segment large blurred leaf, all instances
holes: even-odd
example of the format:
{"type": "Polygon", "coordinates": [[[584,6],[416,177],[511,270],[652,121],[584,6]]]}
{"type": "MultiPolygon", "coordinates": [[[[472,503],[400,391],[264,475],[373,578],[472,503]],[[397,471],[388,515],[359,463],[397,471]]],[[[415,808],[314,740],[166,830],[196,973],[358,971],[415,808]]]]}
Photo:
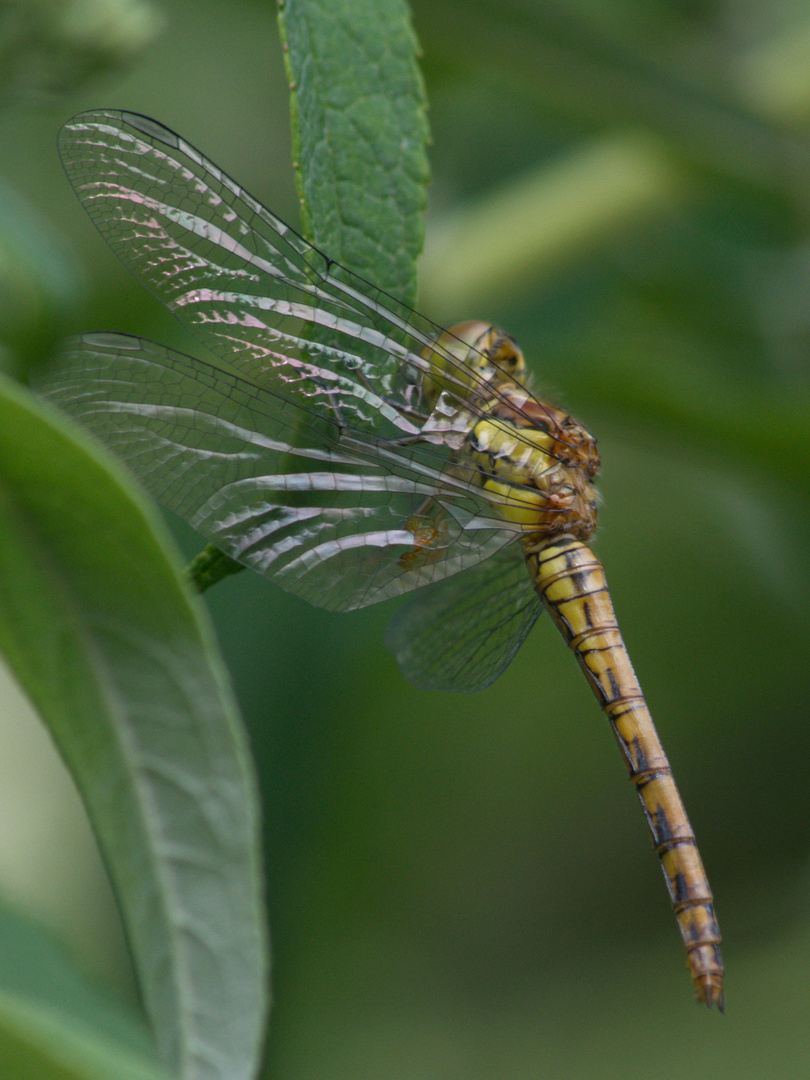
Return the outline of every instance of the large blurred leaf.
{"type": "Polygon", "coordinates": [[[264,1020],[266,971],[254,783],[238,713],[203,611],[191,604],[172,565],[170,549],[158,522],[91,446],[75,441],[66,425],[11,384],[2,384],[0,400],[0,644],[14,672],[47,723],[82,792],[119,898],[147,1008],[162,1057],[186,1079],[249,1078],[254,1073],[264,1020]]]}

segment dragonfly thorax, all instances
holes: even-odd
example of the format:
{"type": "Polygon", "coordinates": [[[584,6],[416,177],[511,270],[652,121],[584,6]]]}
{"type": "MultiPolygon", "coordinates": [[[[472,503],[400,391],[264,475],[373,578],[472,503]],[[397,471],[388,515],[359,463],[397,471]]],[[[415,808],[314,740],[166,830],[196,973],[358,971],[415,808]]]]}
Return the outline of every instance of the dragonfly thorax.
{"type": "Polygon", "coordinates": [[[592,480],[600,466],[595,440],[579,423],[565,413],[535,399],[523,388],[511,383],[497,385],[497,392],[479,412],[469,431],[465,446],[458,454],[459,465],[466,461],[472,475],[485,492],[492,505],[504,519],[533,535],[531,539],[546,542],[550,538],[567,533],[585,541],[596,527],[597,496],[592,480]]]}
{"type": "Polygon", "coordinates": [[[565,412],[538,400],[528,388],[524,355],[512,337],[483,320],[458,324],[440,335],[432,348],[422,352],[430,367],[423,379],[423,392],[427,405],[435,411],[424,430],[436,434],[455,450],[451,471],[456,476],[483,489],[489,503],[502,519],[530,534],[532,543],[567,533],[585,541],[595,530],[597,497],[591,481],[600,468],[595,438],[565,412]]]}

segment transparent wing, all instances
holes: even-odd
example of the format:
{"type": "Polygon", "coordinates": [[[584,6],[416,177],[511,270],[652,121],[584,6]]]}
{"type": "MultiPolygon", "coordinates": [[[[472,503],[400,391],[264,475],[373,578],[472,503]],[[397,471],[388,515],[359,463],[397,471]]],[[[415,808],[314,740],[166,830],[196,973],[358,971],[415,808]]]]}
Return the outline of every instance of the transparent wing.
{"type": "Polygon", "coordinates": [[[406,604],[388,624],[385,644],[394,655],[404,675],[419,688],[473,692],[484,688],[497,679],[509,664],[542,610],[542,604],[531,583],[519,544],[503,549],[486,563],[430,587],[406,604]]]}
{"type": "Polygon", "coordinates": [[[90,334],[67,341],[55,367],[38,373],[36,388],[91,430],[120,456],[159,502],[179,514],[234,559],[253,568],[316,605],[339,611],[364,606],[436,581],[485,559],[515,537],[482,516],[490,512],[486,500],[442,472],[443,462],[437,452],[431,463],[414,456],[413,448],[349,432],[238,375],[138,338],[115,334],[90,334]],[[419,529],[430,538],[430,548],[420,549],[414,531],[414,506],[422,507],[419,529]]]}
{"type": "MultiPolygon", "coordinates": [[[[439,328],[324,257],[181,138],[152,120],[131,113],[93,112],[74,117],[60,132],[60,152],[68,177],[94,223],[124,264],[218,357],[214,367],[137,339],[116,335],[89,335],[72,341],[49,372],[40,375],[39,387],[116,449],[159,501],[179,513],[230,555],[318,605],[338,609],[362,606],[449,576],[484,559],[514,539],[513,532],[468,474],[447,468],[458,427],[472,417],[470,368],[448,353],[443,367],[443,405],[428,416],[422,398],[428,364],[419,353],[426,345],[435,349],[439,328]]],[[[498,386],[481,385],[490,402],[498,386]]]]}
{"type": "MultiPolygon", "coordinates": [[[[209,348],[245,379],[267,387],[311,409],[327,412],[354,429],[379,433],[385,421],[405,435],[419,430],[410,417],[418,410],[425,360],[419,355],[441,329],[327,258],[266,209],[188,143],[155,121],[130,113],[99,111],[78,115],[62,128],[58,147],[67,175],[93,222],[123,263],[209,348]]],[[[458,365],[448,357],[448,370],[458,365]]]]}

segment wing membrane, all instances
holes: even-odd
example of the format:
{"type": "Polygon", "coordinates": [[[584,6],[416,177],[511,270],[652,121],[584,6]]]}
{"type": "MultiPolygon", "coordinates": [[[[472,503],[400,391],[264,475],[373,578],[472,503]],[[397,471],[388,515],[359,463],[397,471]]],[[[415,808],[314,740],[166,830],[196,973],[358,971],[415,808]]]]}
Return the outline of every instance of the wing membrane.
{"type": "Polygon", "coordinates": [[[91,112],[76,117],[61,129],[59,148],[68,177],[93,222],[121,260],[204,343],[244,377],[266,383],[271,376],[277,391],[316,409],[334,411],[349,426],[377,431],[381,415],[405,432],[416,430],[391,403],[412,408],[420,390],[413,374],[426,367],[419,353],[440,329],[391,298],[381,293],[316,250],[184,140],[150,119],[129,113],[91,112]]]}
{"type": "Polygon", "coordinates": [[[39,374],[38,389],[99,437],[121,457],[160,503],[179,514],[234,559],[270,577],[315,605],[339,611],[364,606],[436,581],[484,559],[514,538],[506,529],[468,527],[489,510],[487,502],[442,474],[442,460],[438,453],[432,465],[411,461],[411,449],[358,436],[335,438],[334,426],[236,375],[142,339],[116,334],[90,334],[68,341],[54,371],[39,374]],[[428,557],[413,558],[414,534],[406,528],[415,506],[435,498],[443,487],[447,496],[435,509],[441,516],[442,542],[428,557]]]}
{"type": "Polygon", "coordinates": [[[520,546],[514,544],[503,549],[487,562],[424,590],[404,606],[391,620],[386,633],[386,645],[394,655],[404,675],[419,688],[473,692],[487,687],[505,670],[542,611],[542,604],[530,581],[520,546]]]}
{"type": "Polygon", "coordinates": [[[492,682],[507,664],[540,612],[513,532],[469,471],[452,468],[453,448],[465,434],[478,406],[500,395],[498,378],[477,385],[471,368],[435,342],[441,329],[322,255],[195,149],[160,124],[132,113],[92,112],[73,118],[60,133],[60,153],[69,179],[90,217],[120,259],[218,359],[210,365],[137,338],[101,333],[70,340],[53,368],[38,375],[39,388],[114,448],[159,502],[181,515],[225,552],[317,605],[337,610],[359,607],[426,585],[433,585],[395,619],[389,638],[405,673],[420,686],[473,690],[492,682]],[[427,347],[443,354],[441,398],[423,400],[430,366],[421,353],[427,347]]]}
{"type": "MultiPolygon", "coordinates": [[[[388,424],[403,434],[414,434],[425,419],[422,376],[430,367],[421,354],[426,346],[441,353],[446,395],[456,407],[470,409],[471,370],[436,341],[441,328],[325,256],[253,198],[196,149],[156,121],[131,113],[97,110],[74,117],[60,131],[59,150],[66,173],[94,224],[124,264],[209,348],[240,375],[314,410],[331,413],[342,425],[383,435],[388,424]]],[[[481,385],[487,399],[499,394],[497,380],[481,385]]]]}

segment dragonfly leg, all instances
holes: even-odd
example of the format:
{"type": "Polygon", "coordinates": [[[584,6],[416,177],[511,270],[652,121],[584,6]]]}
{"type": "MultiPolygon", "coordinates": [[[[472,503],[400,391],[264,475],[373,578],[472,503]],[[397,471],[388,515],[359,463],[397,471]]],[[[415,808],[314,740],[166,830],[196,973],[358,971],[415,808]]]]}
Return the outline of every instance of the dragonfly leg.
{"type": "Polygon", "coordinates": [[[403,526],[405,530],[412,533],[414,538],[414,549],[399,556],[399,565],[407,569],[414,569],[439,558],[445,546],[446,527],[443,522],[444,512],[433,498],[425,498],[416,511],[408,517],[403,526]]]}

